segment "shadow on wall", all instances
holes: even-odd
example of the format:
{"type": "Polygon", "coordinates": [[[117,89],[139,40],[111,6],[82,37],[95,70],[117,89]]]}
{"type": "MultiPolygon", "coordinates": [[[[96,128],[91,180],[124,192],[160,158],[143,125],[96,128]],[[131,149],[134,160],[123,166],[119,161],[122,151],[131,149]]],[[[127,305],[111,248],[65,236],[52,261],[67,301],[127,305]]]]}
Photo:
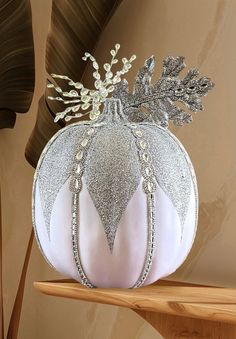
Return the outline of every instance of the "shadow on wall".
{"type": "MultiPolygon", "coordinates": [[[[229,208],[235,203],[236,197],[236,170],[234,170],[231,175],[228,179],[222,186],[218,192],[217,197],[214,201],[205,203],[206,202],[200,203],[199,211],[199,215],[198,228],[195,240],[191,251],[183,265],[178,269],[178,279],[185,278],[183,279],[188,279],[190,277],[195,265],[197,264],[199,258],[209,242],[216,236],[220,234],[229,208]]],[[[174,278],[175,274],[172,274],[171,278],[174,278]]],[[[216,261],[220,259],[216,257],[216,261]]]]}

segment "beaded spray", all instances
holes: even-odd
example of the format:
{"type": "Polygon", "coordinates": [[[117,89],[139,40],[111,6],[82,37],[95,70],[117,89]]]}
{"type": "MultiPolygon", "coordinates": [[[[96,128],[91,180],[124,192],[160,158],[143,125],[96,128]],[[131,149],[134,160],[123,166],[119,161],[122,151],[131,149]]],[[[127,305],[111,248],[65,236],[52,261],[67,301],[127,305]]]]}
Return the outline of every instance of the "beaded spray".
{"type": "Polygon", "coordinates": [[[61,119],[68,121],[74,118],[79,118],[88,114],[91,120],[96,120],[101,113],[100,107],[111,93],[113,98],[120,99],[124,113],[127,117],[129,121],[137,122],[142,121],[154,122],[163,127],[168,127],[168,121],[172,120],[175,125],[181,125],[192,122],[192,114],[177,106],[175,102],[182,102],[191,112],[196,112],[203,109],[201,98],[207,94],[214,86],[213,82],[206,76],[197,79],[199,72],[194,68],[189,70],[183,79],[178,78],[179,73],[186,67],[183,56],[174,57],[170,56],[164,59],[162,73],[160,79],[152,85],[151,80],[155,66],[155,57],[153,56],[146,60],[144,65],[139,71],[136,77],[133,92],[129,93],[128,83],[126,79],[122,80],[122,76],[129,71],[136,56],[132,55],[130,59],[122,58],[123,65],[122,69],[113,74],[112,69],[113,65],[118,64],[117,54],[120,48],[120,44],[116,44],[114,49],[110,50],[111,58],[110,63],[105,63],[103,67],[105,71],[105,79],[102,80],[97,61],[91,54],[86,52],[82,59],[85,61],[90,60],[94,69],[93,76],[95,80],[94,85],[95,89],[86,89],[81,82],[75,82],[67,76],[55,74],[51,74],[52,78],[67,80],[69,86],[74,87],[74,89],[64,92],[60,86],[49,83],[46,87],[55,89],[60,96],[54,97],[49,95],[48,99],[60,101],[69,106],[61,112],[56,113],[55,122],[61,119]]]}

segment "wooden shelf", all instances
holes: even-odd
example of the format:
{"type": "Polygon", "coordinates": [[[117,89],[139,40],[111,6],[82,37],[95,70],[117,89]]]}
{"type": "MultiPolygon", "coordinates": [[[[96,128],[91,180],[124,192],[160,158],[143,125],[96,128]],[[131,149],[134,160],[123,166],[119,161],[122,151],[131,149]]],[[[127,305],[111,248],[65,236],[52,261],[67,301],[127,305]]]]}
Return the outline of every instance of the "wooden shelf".
{"type": "Polygon", "coordinates": [[[125,307],[131,309],[145,319],[161,333],[166,339],[179,338],[187,338],[236,339],[236,289],[222,288],[166,281],[158,281],[157,283],[137,289],[105,289],[99,288],[93,289],[89,289],[72,280],[59,280],[55,281],[35,282],[34,285],[36,289],[46,294],[59,297],[63,297],[118,306],[125,307]]]}

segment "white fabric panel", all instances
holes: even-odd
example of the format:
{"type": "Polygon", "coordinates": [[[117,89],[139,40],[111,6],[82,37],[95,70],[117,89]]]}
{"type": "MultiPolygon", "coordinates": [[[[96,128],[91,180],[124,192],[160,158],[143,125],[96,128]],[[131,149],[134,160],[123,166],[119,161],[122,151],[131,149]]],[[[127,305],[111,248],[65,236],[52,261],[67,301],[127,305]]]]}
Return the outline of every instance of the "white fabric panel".
{"type": "Polygon", "coordinates": [[[146,201],[145,195],[142,191],[141,183],[130,201],[126,210],[119,224],[112,253],[110,252],[105,235],[104,229],[85,184],[83,184],[83,189],[80,195],[80,252],[83,265],[88,277],[94,285],[102,287],[130,287],[135,283],[138,278],[143,265],[143,262],[146,251],[147,226],[146,225],[147,220],[146,201]]]}
{"type": "MultiPolygon", "coordinates": [[[[79,242],[81,259],[85,272],[92,283],[97,286],[104,287],[131,287],[136,281],[141,273],[146,252],[147,230],[147,217],[146,196],[143,191],[141,183],[130,201],[118,227],[112,254],[108,246],[104,230],[97,212],[84,182],[80,198],[80,225],[79,242]]],[[[156,213],[156,245],[152,267],[145,284],[149,284],[169,274],[177,268],[185,258],[191,247],[195,233],[195,201],[193,191],[185,224],[185,228],[181,244],[181,226],[177,212],[170,199],[158,185],[155,193],[156,213]]],[[[78,280],[78,275],[74,264],[71,240],[71,201],[72,195],[69,189],[69,179],[60,190],[58,194],[52,210],[51,222],[50,243],[49,241],[43,216],[38,187],[36,183],[36,196],[35,200],[36,208],[35,218],[39,237],[44,253],[59,272],[78,280]]]]}
{"type": "Polygon", "coordinates": [[[181,226],[180,219],[176,210],[172,202],[165,192],[161,188],[158,184],[157,189],[155,193],[156,225],[155,224],[156,236],[156,243],[153,261],[151,269],[147,278],[144,285],[150,284],[157,280],[166,276],[169,272],[174,263],[179,250],[181,239],[181,226]]]}
{"type": "Polygon", "coordinates": [[[48,235],[46,228],[41,201],[38,184],[38,182],[36,182],[35,189],[35,198],[34,196],[35,204],[35,222],[38,236],[42,250],[44,254],[50,263],[56,268],[57,268],[57,258],[53,255],[48,235]]]}
{"type": "Polygon", "coordinates": [[[74,261],[72,247],[71,225],[72,215],[71,211],[72,209],[72,194],[69,188],[70,179],[69,178],[62,187],[59,192],[57,196],[52,210],[50,226],[50,244],[53,255],[57,258],[57,270],[62,273],[79,281],[79,278],[76,267],[74,261]]]}
{"type": "Polygon", "coordinates": [[[49,239],[44,219],[38,184],[36,182],[35,198],[35,219],[37,231],[41,246],[45,256],[47,257],[49,261],[57,270],[59,272],[65,275],[78,280],[78,275],[74,265],[72,248],[71,243],[71,193],[69,190],[69,180],[62,187],[58,194],[53,207],[51,219],[50,240],[49,239]]]}

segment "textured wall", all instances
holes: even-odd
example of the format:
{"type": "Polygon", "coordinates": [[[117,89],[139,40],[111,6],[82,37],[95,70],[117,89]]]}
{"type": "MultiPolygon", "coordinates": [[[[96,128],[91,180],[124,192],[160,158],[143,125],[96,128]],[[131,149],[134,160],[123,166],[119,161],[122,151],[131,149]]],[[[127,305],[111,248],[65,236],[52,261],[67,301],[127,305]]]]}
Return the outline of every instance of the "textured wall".
{"type": "MultiPolygon", "coordinates": [[[[236,181],[235,177],[236,159],[234,148],[235,142],[235,120],[234,87],[236,54],[234,43],[236,24],[234,17],[236,3],[232,0],[201,0],[195,1],[179,0],[177,6],[175,0],[125,0],[106,29],[97,47],[98,60],[103,63],[111,46],[116,42],[120,42],[122,46],[121,54],[127,55],[135,53],[139,56],[129,76],[130,81],[146,57],[154,53],[160,61],[166,54],[185,55],[188,67],[199,66],[202,74],[210,75],[216,84],[214,91],[205,100],[206,111],[196,115],[193,124],[182,128],[174,128],[174,132],[184,144],[192,159],[197,173],[200,193],[200,213],[199,230],[195,244],[187,261],[174,275],[175,279],[231,286],[236,286],[236,271],[234,260],[236,252],[235,239],[235,224],[236,214],[235,203],[236,181]]],[[[32,0],[36,62],[36,90],[29,114],[17,117],[15,130],[0,130],[0,179],[3,199],[2,204],[3,211],[4,289],[5,325],[7,325],[17,287],[25,250],[31,227],[31,213],[30,209],[31,187],[33,171],[24,158],[24,150],[36,118],[37,103],[44,90],[46,75],[44,69],[45,43],[50,13],[50,2],[46,0],[32,0]]],[[[32,284],[34,280],[54,279],[59,276],[49,269],[43,260],[38,249],[34,246],[27,278],[25,296],[22,313],[19,339],[76,339],[150,339],[159,338],[158,334],[148,325],[130,311],[112,307],[42,296],[33,289],[32,284]]]]}

